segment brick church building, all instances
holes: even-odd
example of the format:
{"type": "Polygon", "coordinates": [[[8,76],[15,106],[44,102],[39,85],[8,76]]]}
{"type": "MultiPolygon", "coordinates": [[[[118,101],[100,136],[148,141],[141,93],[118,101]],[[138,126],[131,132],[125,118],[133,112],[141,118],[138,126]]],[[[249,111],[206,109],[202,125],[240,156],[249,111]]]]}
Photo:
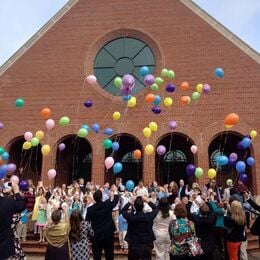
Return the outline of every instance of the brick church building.
{"type": "Polygon", "coordinates": [[[209,168],[218,168],[217,181],[223,186],[228,178],[237,179],[237,173],[234,166],[217,167],[216,162],[219,155],[224,154],[237,153],[240,160],[245,160],[249,155],[255,158],[255,165],[245,167],[248,178],[247,184],[255,195],[260,195],[260,136],[253,139],[249,149],[240,151],[237,146],[239,141],[252,130],[260,131],[260,55],[206,13],[190,0],[142,0],[103,1],[71,0],[0,68],[0,119],[6,126],[0,130],[1,144],[10,153],[9,161],[17,164],[16,174],[25,179],[30,178],[58,185],[83,177],[87,181],[92,180],[100,184],[106,181],[113,182],[116,176],[122,177],[124,182],[129,179],[136,181],[143,179],[147,184],[154,180],[164,183],[183,178],[186,183],[194,181],[195,177],[188,177],[186,173],[186,165],[193,164],[204,169],[204,175],[198,180],[202,185],[208,181],[207,172],[209,168]],[[159,76],[163,67],[175,71],[175,78],[167,81],[175,85],[175,92],[169,93],[165,91],[165,82],[156,92],[145,86],[139,72],[142,66],[148,66],[152,74],[159,76]],[[130,73],[135,76],[136,85],[132,94],[136,99],[136,106],[129,108],[119,95],[119,90],[114,85],[114,78],[130,73]],[[181,105],[180,98],[184,95],[191,95],[198,83],[208,84],[212,87],[209,95],[201,95],[200,99],[188,105],[181,105]],[[160,104],[161,113],[156,114],[151,111],[152,105],[145,102],[145,98],[150,92],[163,98],[172,97],[173,105],[169,107],[160,104]],[[46,134],[39,145],[28,150],[22,149],[25,131],[34,133],[40,129],[46,134]],[[104,165],[104,159],[111,155],[116,162],[122,162],[123,170],[117,175],[113,174],[112,169],[107,171],[104,165]],[[54,129],[47,130],[40,112],[45,107],[51,108],[51,117],[56,123],[54,129]],[[228,113],[237,113],[241,119],[237,125],[227,131],[224,125],[224,119],[228,113]],[[97,134],[91,129],[85,139],[76,136],[81,125],[86,124],[90,127],[96,123],[101,128],[97,134]],[[148,138],[143,137],[143,129],[152,121],[157,123],[159,129],[148,138]],[[104,149],[103,142],[107,137],[120,144],[119,150],[104,149]],[[42,157],[41,146],[48,143],[51,148],[50,154],[42,157]],[[57,172],[55,180],[48,180],[47,171],[54,167],[57,172]],[[66,126],[59,126],[59,119],[63,116],[68,116],[71,122],[66,126]],[[97,79],[97,84],[89,84],[86,80],[86,75],[94,74],[97,79]],[[218,78],[213,73],[218,66],[224,70],[224,78],[218,78]],[[146,144],[152,144],[156,150],[150,155],[145,154],[146,144]],[[160,156],[156,151],[157,145],[164,145],[167,152],[160,156]],[[179,85],[184,81],[189,82],[190,89],[184,93],[179,85]],[[26,102],[22,108],[15,107],[15,100],[20,97],[26,102]],[[141,158],[135,159],[132,152],[137,149],[141,150],[142,154],[141,158]],[[111,118],[115,111],[121,112],[121,118],[116,121],[111,118]],[[168,125],[173,119],[177,124],[176,130],[171,130],[168,125]],[[109,136],[102,132],[107,128],[113,129],[113,134],[109,136]],[[194,155],[190,150],[191,145],[197,145],[198,151],[194,155]],[[90,108],[84,106],[85,100],[91,100],[93,104],[90,108]],[[59,151],[58,146],[62,142],[66,146],[63,151],[59,151]]]}

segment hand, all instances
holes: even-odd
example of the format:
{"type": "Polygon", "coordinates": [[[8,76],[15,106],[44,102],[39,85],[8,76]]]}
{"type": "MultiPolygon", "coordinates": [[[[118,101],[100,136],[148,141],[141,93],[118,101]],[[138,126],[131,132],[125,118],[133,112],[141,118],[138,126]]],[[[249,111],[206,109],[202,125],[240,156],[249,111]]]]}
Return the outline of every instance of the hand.
{"type": "Polygon", "coordinates": [[[12,183],[12,189],[14,194],[19,193],[19,188],[18,184],[17,184],[13,182],[12,183]]]}
{"type": "Polygon", "coordinates": [[[130,200],[131,204],[134,204],[135,200],[136,200],[137,196],[132,196],[130,200]]]}
{"type": "Polygon", "coordinates": [[[250,196],[246,191],[243,195],[246,201],[250,199],[250,196]]]}
{"type": "Polygon", "coordinates": [[[149,198],[146,196],[142,196],[142,198],[143,202],[149,203],[147,202],[149,202],[149,198]]]}

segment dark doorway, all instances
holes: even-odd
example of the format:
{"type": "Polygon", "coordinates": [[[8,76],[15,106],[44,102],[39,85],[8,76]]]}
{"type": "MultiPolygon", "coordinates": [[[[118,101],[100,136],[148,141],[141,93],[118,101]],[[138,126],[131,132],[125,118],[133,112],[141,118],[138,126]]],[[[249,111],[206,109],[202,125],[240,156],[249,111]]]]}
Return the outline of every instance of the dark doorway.
{"type": "Polygon", "coordinates": [[[75,180],[82,178],[86,181],[91,181],[92,163],[92,149],[90,144],[88,140],[83,138],[80,138],[75,135],[68,135],[59,140],[57,144],[56,161],[56,165],[57,175],[55,179],[55,185],[70,184],[75,180]],[[65,143],[65,150],[60,151],[58,147],[60,143],[65,143]]]}

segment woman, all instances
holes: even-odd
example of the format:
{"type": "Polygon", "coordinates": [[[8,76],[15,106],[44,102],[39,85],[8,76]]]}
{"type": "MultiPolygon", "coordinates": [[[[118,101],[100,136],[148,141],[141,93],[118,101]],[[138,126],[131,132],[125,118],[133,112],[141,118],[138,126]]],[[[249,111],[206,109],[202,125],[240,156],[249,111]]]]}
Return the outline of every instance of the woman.
{"type": "Polygon", "coordinates": [[[40,237],[39,243],[44,242],[45,242],[43,231],[44,226],[46,225],[47,219],[47,212],[46,214],[47,206],[47,201],[44,195],[40,198],[39,205],[39,210],[37,219],[36,223],[36,227],[37,225],[39,231],[40,237]]]}
{"type": "Polygon", "coordinates": [[[170,259],[169,255],[169,251],[171,242],[169,234],[169,225],[170,223],[175,217],[173,213],[170,209],[169,203],[167,198],[161,198],[159,201],[159,212],[154,220],[153,225],[153,231],[155,235],[156,239],[154,242],[154,247],[156,255],[156,259],[159,260],[159,259],[164,260],[168,260],[170,259]]]}
{"type": "Polygon", "coordinates": [[[48,243],[47,249],[45,255],[45,260],[57,260],[55,259],[69,260],[70,256],[69,243],[68,244],[69,238],[70,226],[69,222],[68,211],[67,207],[65,205],[67,204],[64,204],[62,210],[61,209],[55,210],[52,212],[51,219],[47,224],[45,229],[45,233],[46,239],[48,243]],[[64,214],[65,218],[65,222],[61,222],[62,214],[64,214]]]}
{"type": "Polygon", "coordinates": [[[74,210],[71,215],[70,218],[70,224],[71,228],[70,235],[71,250],[72,260],[75,259],[89,259],[90,257],[90,252],[88,240],[89,236],[93,236],[94,233],[89,222],[83,220],[81,213],[77,210],[74,210]]]}
{"type": "Polygon", "coordinates": [[[230,210],[231,216],[228,216],[224,218],[224,224],[228,229],[228,230],[226,234],[227,248],[230,260],[237,260],[238,258],[238,254],[241,243],[245,240],[245,228],[246,220],[241,203],[240,202],[235,200],[231,204],[230,210]]]}

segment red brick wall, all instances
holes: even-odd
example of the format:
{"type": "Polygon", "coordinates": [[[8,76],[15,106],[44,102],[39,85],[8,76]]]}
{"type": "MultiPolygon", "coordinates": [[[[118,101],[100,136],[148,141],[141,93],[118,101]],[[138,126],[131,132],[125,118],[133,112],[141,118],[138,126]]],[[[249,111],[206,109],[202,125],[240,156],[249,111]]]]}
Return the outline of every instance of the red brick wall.
{"type": "MultiPolygon", "coordinates": [[[[214,135],[224,130],[223,119],[230,111],[240,114],[240,122],[233,130],[245,134],[254,129],[259,131],[260,105],[259,101],[260,65],[177,0],[153,1],[143,0],[101,1],[80,1],[64,16],[37,42],[0,77],[1,100],[0,107],[0,118],[5,124],[5,129],[0,131],[1,145],[5,145],[14,137],[20,135],[29,130],[33,132],[39,129],[45,129],[44,122],[40,117],[39,112],[44,107],[50,107],[53,113],[51,117],[57,121],[63,115],[69,116],[72,121],[71,125],[64,128],[57,126],[47,134],[43,143],[49,143],[53,149],[52,154],[44,159],[43,168],[43,179],[47,182],[47,170],[55,165],[56,142],[66,134],[76,133],[80,124],[85,122],[90,125],[95,122],[99,122],[102,128],[115,126],[110,117],[114,111],[123,111],[124,105],[120,98],[110,96],[98,87],[84,84],[85,73],[93,74],[93,61],[98,50],[106,41],[118,36],[127,35],[138,37],[146,41],[155,51],[158,74],[163,66],[175,70],[176,76],[174,82],[178,85],[185,80],[194,88],[197,83],[209,83],[213,89],[210,94],[194,104],[183,107],[179,104],[180,88],[174,95],[174,106],[158,116],[144,110],[144,98],[149,89],[137,94],[137,107],[127,110],[127,121],[121,124],[122,132],[130,133],[140,139],[144,147],[147,143],[142,134],[142,129],[151,121],[156,121],[159,127],[158,133],[152,135],[149,142],[155,146],[159,137],[168,132],[167,123],[174,118],[178,123],[178,130],[193,139],[198,147],[198,165],[206,170],[208,166],[208,158],[207,151],[209,143],[214,135]],[[14,100],[18,97],[23,97],[26,105],[19,111],[14,108],[14,100]],[[221,80],[214,77],[214,69],[219,66],[225,70],[225,78],[221,80]],[[90,109],[86,109],[81,103],[86,99],[92,99],[95,105],[90,109]]],[[[93,145],[93,179],[97,182],[103,182],[104,163],[103,136],[92,134],[87,137],[93,145]]],[[[254,141],[254,154],[256,162],[253,170],[255,189],[260,195],[260,175],[256,174],[260,168],[260,140],[259,135],[254,141]]],[[[154,177],[154,157],[144,155],[144,174],[145,182],[150,182],[154,177]]],[[[162,97],[167,95],[163,89],[158,92],[162,97]]]]}

